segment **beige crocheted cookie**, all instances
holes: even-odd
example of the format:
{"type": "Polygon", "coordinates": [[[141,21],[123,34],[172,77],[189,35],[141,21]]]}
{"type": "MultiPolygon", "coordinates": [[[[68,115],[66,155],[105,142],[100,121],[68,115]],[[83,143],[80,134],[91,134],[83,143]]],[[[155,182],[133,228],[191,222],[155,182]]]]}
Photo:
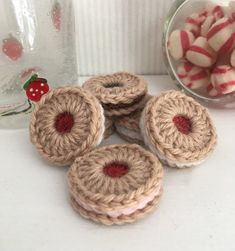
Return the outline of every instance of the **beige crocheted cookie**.
{"type": "Polygon", "coordinates": [[[79,87],[63,87],[50,91],[48,94],[44,95],[33,111],[30,126],[30,135],[32,143],[34,144],[41,155],[50,162],[56,165],[70,165],[76,157],[87,152],[96,146],[101,142],[104,130],[104,119],[103,110],[97,99],[85,90],[79,87]]]}
{"type": "Polygon", "coordinates": [[[105,130],[103,138],[106,139],[110,137],[115,131],[115,128],[113,119],[109,117],[105,116],[105,130]]]}
{"type": "Polygon", "coordinates": [[[141,106],[145,96],[147,92],[147,84],[144,79],[136,75],[124,72],[121,72],[110,75],[105,75],[92,78],[85,82],[83,86],[86,89],[92,92],[100,101],[105,110],[105,115],[110,116],[118,116],[127,115],[136,110],[141,106]]]}
{"type": "Polygon", "coordinates": [[[140,145],[144,145],[144,142],[143,137],[141,133],[140,126],[139,126],[141,114],[146,104],[150,99],[153,96],[147,95],[146,94],[145,102],[143,102],[143,106],[139,108],[134,112],[129,115],[115,118],[114,122],[115,124],[116,130],[119,136],[125,140],[131,143],[135,143],[140,145]]]}
{"type": "Polygon", "coordinates": [[[141,116],[141,128],[146,144],[150,149],[154,153],[162,160],[170,166],[180,167],[179,168],[197,165],[204,161],[209,156],[216,146],[217,140],[216,132],[210,117],[206,108],[205,108],[191,98],[178,91],[168,91],[161,94],[160,96],[152,98],[147,104],[141,116]]]}
{"type": "Polygon", "coordinates": [[[110,145],[100,148],[94,150],[81,157],[77,158],[71,167],[68,173],[68,180],[73,208],[80,213],[83,217],[88,218],[94,221],[108,225],[130,223],[142,218],[145,214],[151,211],[158,202],[161,194],[163,170],[161,164],[157,158],[151,153],[138,146],[139,145],[110,145]]]}

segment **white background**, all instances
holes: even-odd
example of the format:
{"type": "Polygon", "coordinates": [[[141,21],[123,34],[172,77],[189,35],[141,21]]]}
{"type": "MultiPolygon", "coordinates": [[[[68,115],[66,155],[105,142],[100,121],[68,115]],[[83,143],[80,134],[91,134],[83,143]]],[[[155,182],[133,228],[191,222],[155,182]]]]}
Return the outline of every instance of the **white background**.
{"type": "MultiPolygon", "coordinates": [[[[132,250],[139,251],[189,251],[230,251],[235,250],[235,156],[234,152],[235,110],[211,110],[212,117],[216,125],[219,138],[218,147],[212,156],[203,164],[199,167],[181,170],[165,168],[164,187],[164,192],[159,205],[155,211],[142,220],[130,225],[106,227],[81,218],[70,206],[66,177],[67,169],[50,166],[43,161],[30,143],[27,130],[19,131],[0,131],[0,153],[1,159],[0,170],[0,251],[78,251],[128,251],[132,250]]],[[[149,86],[151,94],[158,94],[163,90],[174,87],[168,77],[154,77],[148,76],[149,86]]],[[[116,135],[104,143],[122,142],[116,135]]]]}

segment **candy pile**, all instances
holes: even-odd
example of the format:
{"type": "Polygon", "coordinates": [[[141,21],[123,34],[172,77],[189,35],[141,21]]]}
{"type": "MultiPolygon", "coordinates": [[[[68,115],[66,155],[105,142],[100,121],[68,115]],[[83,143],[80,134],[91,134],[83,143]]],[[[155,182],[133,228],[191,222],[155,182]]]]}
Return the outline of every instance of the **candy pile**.
{"type": "MultiPolygon", "coordinates": [[[[61,87],[50,91],[41,97],[40,101],[36,103],[32,114],[30,126],[30,139],[42,157],[52,164],[59,166],[70,166],[68,173],[69,192],[73,208],[84,217],[106,225],[130,223],[143,217],[158,205],[162,192],[163,168],[161,162],[172,167],[182,168],[194,166],[200,164],[211,155],[216,145],[217,139],[216,132],[207,110],[191,98],[178,91],[168,91],[156,96],[150,96],[147,92],[147,84],[144,79],[133,74],[121,72],[109,75],[94,77],[85,82],[83,87],[61,87]],[[103,140],[109,137],[114,131],[114,126],[119,135],[127,141],[135,144],[110,145],[97,148],[103,140]]],[[[204,74],[200,69],[186,65],[187,72],[193,76],[197,74],[204,74]]]]}
{"type": "Polygon", "coordinates": [[[170,35],[168,41],[168,50],[173,59],[178,62],[177,73],[183,84],[189,88],[195,90],[205,93],[210,96],[217,97],[235,91],[235,62],[235,2],[231,1],[229,7],[223,7],[218,5],[206,4],[203,11],[191,14],[185,21],[182,28],[173,31],[170,35]]]}

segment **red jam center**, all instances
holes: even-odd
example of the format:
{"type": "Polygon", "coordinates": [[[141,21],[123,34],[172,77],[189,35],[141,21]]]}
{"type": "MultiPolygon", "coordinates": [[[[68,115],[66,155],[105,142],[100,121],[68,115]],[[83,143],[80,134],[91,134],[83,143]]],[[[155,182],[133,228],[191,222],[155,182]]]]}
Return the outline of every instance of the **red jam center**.
{"type": "Polygon", "coordinates": [[[127,165],[118,163],[112,163],[108,165],[103,168],[103,170],[104,174],[110,177],[115,178],[119,178],[123,176],[127,173],[129,168],[128,167],[127,165]]]}
{"type": "Polygon", "coordinates": [[[173,121],[179,132],[180,132],[187,135],[188,134],[191,132],[191,123],[189,119],[184,116],[178,115],[173,118],[173,121]]]}
{"type": "Polygon", "coordinates": [[[74,124],[74,120],[73,115],[67,112],[63,112],[65,113],[59,114],[56,118],[55,123],[55,127],[58,133],[59,132],[61,134],[69,133],[71,130],[74,124]]]}

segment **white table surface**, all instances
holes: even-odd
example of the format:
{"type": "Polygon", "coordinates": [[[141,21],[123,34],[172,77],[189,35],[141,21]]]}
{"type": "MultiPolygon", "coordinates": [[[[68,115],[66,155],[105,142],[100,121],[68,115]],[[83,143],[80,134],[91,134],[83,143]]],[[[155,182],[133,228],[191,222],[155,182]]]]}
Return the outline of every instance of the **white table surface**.
{"type": "MultiPolygon", "coordinates": [[[[29,141],[27,130],[0,131],[0,154],[1,158],[0,171],[0,251],[66,251],[93,251],[120,251],[124,250],[159,251],[171,250],[178,251],[190,250],[201,251],[214,250],[212,251],[235,250],[235,154],[234,150],[235,136],[235,109],[233,110],[210,110],[218,131],[219,143],[215,153],[202,165],[195,168],[180,170],[165,168],[164,187],[164,192],[157,210],[142,220],[130,225],[108,227],[96,224],[80,217],[70,206],[66,179],[66,169],[50,166],[41,159],[29,141]]],[[[145,78],[151,83],[149,87],[151,94],[157,94],[162,90],[174,87],[167,76],[149,76],[145,78]]],[[[104,143],[123,142],[115,135],[104,143]]]]}

